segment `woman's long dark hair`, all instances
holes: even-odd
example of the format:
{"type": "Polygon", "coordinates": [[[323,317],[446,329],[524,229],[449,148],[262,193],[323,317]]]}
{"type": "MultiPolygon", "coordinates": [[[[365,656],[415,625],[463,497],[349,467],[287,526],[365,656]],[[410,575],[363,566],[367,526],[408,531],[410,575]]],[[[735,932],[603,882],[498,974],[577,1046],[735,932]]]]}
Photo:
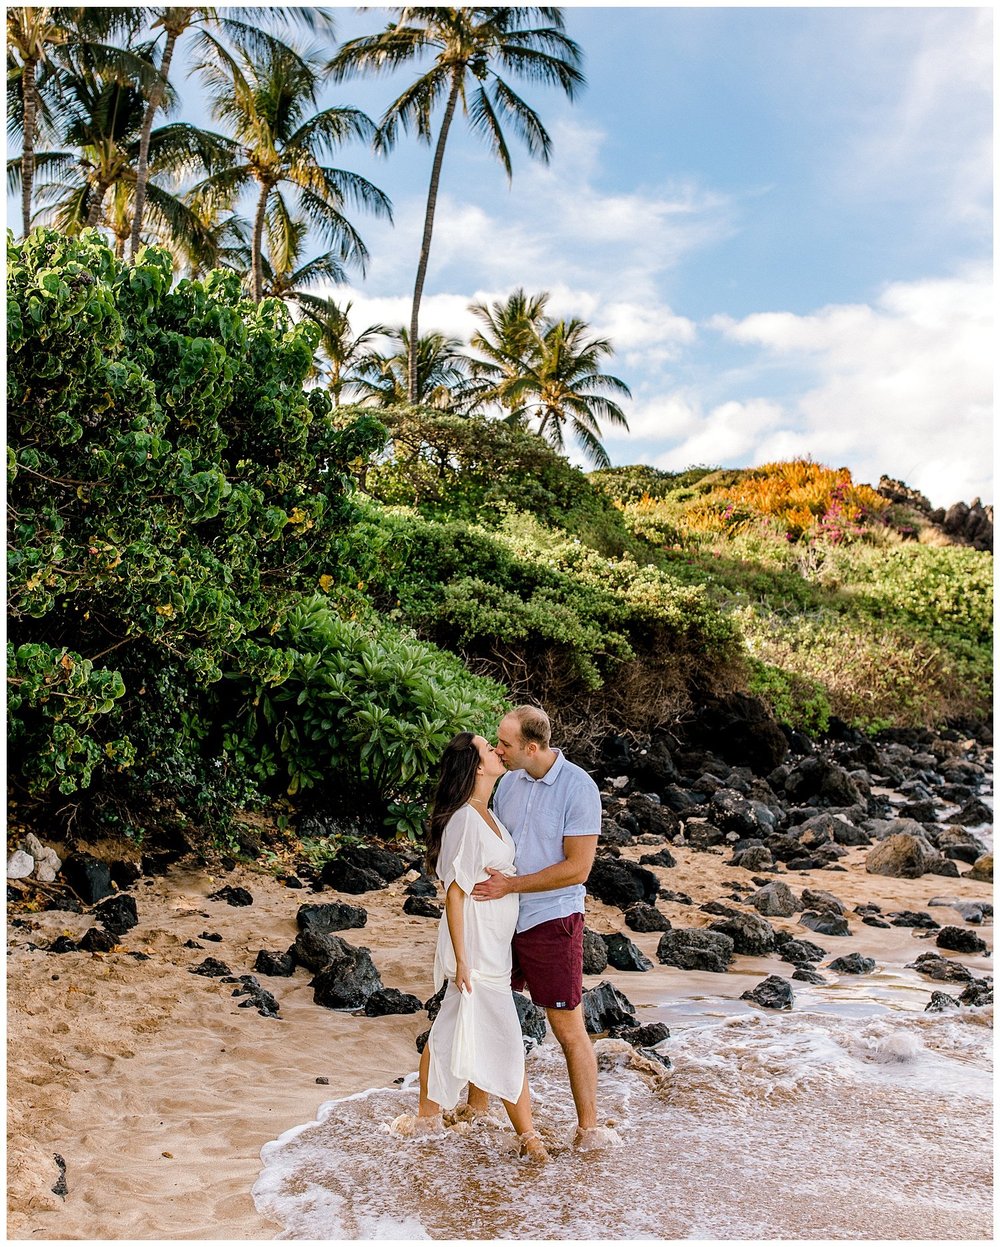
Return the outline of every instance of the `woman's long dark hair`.
{"type": "Polygon", "coordinates": [[[426,861],[429,871],[435,871],[445,828],[453,813],[469,800],[475,787],[477,769],[481,761],[473,732],[460,732],[448,743],[442,756],[440,774],[433,800],[426,846],[426,861]]]}

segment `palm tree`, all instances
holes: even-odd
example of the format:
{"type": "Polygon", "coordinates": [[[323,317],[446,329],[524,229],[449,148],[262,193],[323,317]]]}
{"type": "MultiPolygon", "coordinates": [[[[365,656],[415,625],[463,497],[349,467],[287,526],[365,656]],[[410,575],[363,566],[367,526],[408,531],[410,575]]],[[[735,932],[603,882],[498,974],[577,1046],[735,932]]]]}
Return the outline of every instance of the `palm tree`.
{"type": "Polygon", "coordinates": [[[88,60],[91,70],[125,81],[132,77],[147,82],[151,67],[129,50],[110,45],[104,41],[116,33],[136,34],[142,21],[135,9],[34,6],[9,6],[6,15],[8,94],[8,129],[12,137],[21,136],[20,180],[22,208],[22,234],[30,230],[36,162],[35,149],[40,124],[53,121],[47,97],[58,91],[60,50],[71,45],[88,60]]]}
{"type": "Polygon", "coordinates": [[[293,18],[311,29],[324,25],[332,36],[333,30],[332,17],[325,9],[290,7],[250,7],[227,8],[221,16],[216,8],[203,6],[163,6],[146,12],[153,17],[152,29],[162,28],[165,39],[156,77],[148,94],[141,132],[136,179],[134,218],[131,235],[130,258],[134,258],[140,240],[145,204],[150,140],[156,114],[163,104],[169,84],[169,74],[177,41],[190,27],[200,27],[202,54],[210,54],[221,46],[211,32],[215,28],[238,43],[253,48],[283,46],[277,39],[259,28],[261,15],[271,20],[293,18]]]}
{"type": "Polygon", "coordinates": [[[236,158],[231,167],[209,176],[196,189],[232,199],[244,190],[256,185],[257,201],[251,247],[253,298],[259,303],[263,293],[262,243],[268,208],[278,187],[286,182],[297,191],[298,213],[321,231],[341,264],[356,264],[363,274],[369,254],[362,240],[342,211],[346,201],[391,219],[391,205],[384,193],[360,175],[321,164],[323,154],[350,139],[371,140],[375,127],[366,114],[352,107],[335,107],[312,113],[320,80],[317,62],[285,48],[270,47],[254,59],[243,49],[198,66],[209,88],[214,115],[230,124],[235,134],[236,158]]]}
{"type": "Polygon", "coordinates": [[[554,320],[544,315],[549,295],[545,293],[529,298],[519,288],[504,302],[471,305],[470,309],[484,327],[473,334],[469,344],[485,357],[469,361],[475,397],[479,403],[495,402],[509,412],[509,419],[525,425],[535,420],[535,431],[561,452],[565,446],[564,428],[568,425],[587,458],[597,467],[610,467],[610,461],[600,439],[600,421],[628,430],[626,415],[608,394],[631,397],[629,388],[621,379],[601,371],[601,360],[615,353],[609,339],[589,336],[589,326],[580,319],[554,320]]]}
{"type": "MultiPolygon", "coordinates": [[[[35,165],[51,179],[37,189],[42,206],[38,215],[66,232],[75,232],[86,226],[108,225],[117,239],[117,251],[121,256],[132,225],[125,206],[134,204],[135,165],[145,101],[141,88],[94,72],[84,49],[72,48],[60,68],[60,108],[55,120],[63,147],[73,149],[36,154],[35,165]],[[106,200],[111,191],[111,206],[106,215],[106,200]]],[[[185,123],[174,123],[154,130],[150,145],[150,169],[173,180],[197,170],[211,169],[230,158],[230,147],[216,136],[185,123]]],[[[149,181],[148,191],[152,223],[159,238],[175,236],[197,243],[201,225],[189,206],[156,181],[149,181]]],[[[24,157],[8,163],[8,176],[12,186],[24,181],[24,157]]]]}
{"type": "Polygon", "coordinates": [[[394,407],[410,403],[409,370],[410,359],[415,359],[417,366],[416,403],[453,413],[463,409],[467,384],[467,360],[461,353],[463,345],[460,340],[436,332],[425,335],[419,340],[415,350],[411,351],[408,331],[402,327],[389,331],[386,336],[400,346],[391,356],[374,352],[359,360],[352,384],[362,404],[383,407],[394,407]]]}
{"type": "Polygon", "coordinates": [[[341,306],[332,300],[298,291],[296,299],[303,312],[321,328],[320,350],[327,365],[327,388],[331,395],[335,406],[340,406],[344,390],[353,388],[356,380],[351,371],[375,357],[372,344],[376,338],[390,336],[391,330],[386,326],[376,322],[355,334],[348,317],[353,303],[348,302],[341,306]]]}
{"type": "Polygon", "coordinates": [[[223,267],[242,273],[248,272],[250,248],[250,223],[229,209],[229,205],[218,197],[190,192],[181,197],[197,221],[197,230],[193,236],[172,237],[162,240],[193,280],[213,269],[223,267]]]}
{"type": "Polygon", "coordinates": [[[519,97],[494,66],[523,80],[560,85],[570,99],[585,81],[578,67],[582,57],[578,45],[564,34],[561,9],[532,7],[428,8],[412,6],[395,10],[400,17],[382,32],[345,42],[329,65],[337,81],[361,72],[390,73],[429,50],[435,54],[432,65],[392,102],[381,119],[377,143],[383,151],[392,148],[400,130],[414,129],[421,140],[432,142],[432,114],[439,103],[445,103],[432,163],[420,255],[416,274],[408,339],[414,348],[408,361],[408,394],[410,403],[418,401],[417,355],[419,309],[427,268],[443,158],[448,135],[458,103],[473,130],[484,138],[511,180],[512,170],[509,149],[502,125],[508,123],[525,144],[530,154],[548,162],[552,143],[537,113],[519,97]],[[530,26],[540,19],[545,25],[530,26]]]}
{"type": "MultiPolygon", "coordinates": [[[[265,220],[264,235],[267,243],[266,254],[262,252],[261,259],[264,297],[277,297],[298,303],[307,296],[305,290],[319,282],[341,283],[348,279],[337,250],[330,250],[303,263],[302,254],[310,229],[309,222],[293,216],[284,197],[278,190],[272,196],[265,220]]],[[[250,259],[250,248],[245,255],[250,259]]]]}

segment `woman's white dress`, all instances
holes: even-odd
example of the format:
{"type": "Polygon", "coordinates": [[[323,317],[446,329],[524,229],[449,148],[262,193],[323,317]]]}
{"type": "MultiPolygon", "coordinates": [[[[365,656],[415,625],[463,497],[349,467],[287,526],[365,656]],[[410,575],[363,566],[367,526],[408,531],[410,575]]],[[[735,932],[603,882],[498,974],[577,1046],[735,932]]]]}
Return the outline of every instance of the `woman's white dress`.
{"type": "Polygon", "coordinates": [[[502,835],[498,837],[483,817],[468,803],[454,813],[445,828],[436,870],[446,889],[455,881],[465,894],[463,901],[465,953],[472,981],[472,993],[462,993],[455,987],[456,961],[446,913],[441,916],[434,968],[435,990],[448,980],[447,990],[429,1036],[428,1097],[445,1108],[454,1108],[467,1082],[511,1102],[519,1099],[524,1077],[524,1055],[521,1029],[511,989],[511,944],[518,916],[518,895],[513,893],[494,901],[475,901],[470,897],[475,884],[489,878],[486,866],[513,876],[515,845],[509,833],[494,816],[502,835]]]}

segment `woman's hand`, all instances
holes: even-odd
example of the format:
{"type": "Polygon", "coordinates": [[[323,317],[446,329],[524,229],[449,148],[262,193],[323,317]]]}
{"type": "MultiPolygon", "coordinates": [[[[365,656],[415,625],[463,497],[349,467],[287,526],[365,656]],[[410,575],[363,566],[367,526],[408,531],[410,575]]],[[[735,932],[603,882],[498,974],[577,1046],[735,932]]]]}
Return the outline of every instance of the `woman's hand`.
{"type": "Polygon", "coordinates": [[[471,994],[472,988],[472,983],[470,967],[465,961],[458,961],[456,966],[455,985],[460,991],[464,990],[471,994]]]}

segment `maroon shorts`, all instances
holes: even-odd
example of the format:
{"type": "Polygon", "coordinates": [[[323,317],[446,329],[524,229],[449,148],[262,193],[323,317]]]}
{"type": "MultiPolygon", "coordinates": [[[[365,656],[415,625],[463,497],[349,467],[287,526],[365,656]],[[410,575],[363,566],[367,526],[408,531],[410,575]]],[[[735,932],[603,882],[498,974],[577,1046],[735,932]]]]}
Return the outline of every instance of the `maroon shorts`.
{"type": "Polygon", "coordinates": [[[583,988],[583,944],[584,914],[575,913],[568,916],[546,921],[515,935],[512,942],[513,960],[511,983],[513,990],[528,989],[534,1004],[540,1007],[572,1010],[581,1003],[583,988]]]}

